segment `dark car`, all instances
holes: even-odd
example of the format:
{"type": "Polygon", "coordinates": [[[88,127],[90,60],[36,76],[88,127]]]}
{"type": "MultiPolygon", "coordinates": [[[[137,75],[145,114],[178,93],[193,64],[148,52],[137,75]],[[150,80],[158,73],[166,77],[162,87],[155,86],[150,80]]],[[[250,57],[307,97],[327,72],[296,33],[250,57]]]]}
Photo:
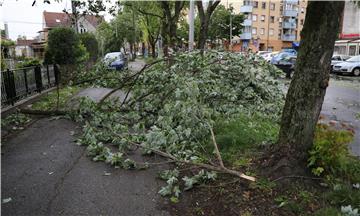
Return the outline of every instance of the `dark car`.
{"type": "Polygon", "coordinates": [[[110,53],[107,53],[104,58],[104,62],[108,67],[110,69],[120,70],[127,69],[128,66],[127,59],[123,53],[119,52],[114,52],[110,53]]]}
{"type": "Polygon", "coordinates": [[[295,68],[295,65],[297,57],[295,56],[289,55],[291,56],[287,56],[279,60],[275,65],[276,66],[284,72],[286,73],[286,77],[289,78],[291,77],[291,73],[294,72],[295,68]]]}

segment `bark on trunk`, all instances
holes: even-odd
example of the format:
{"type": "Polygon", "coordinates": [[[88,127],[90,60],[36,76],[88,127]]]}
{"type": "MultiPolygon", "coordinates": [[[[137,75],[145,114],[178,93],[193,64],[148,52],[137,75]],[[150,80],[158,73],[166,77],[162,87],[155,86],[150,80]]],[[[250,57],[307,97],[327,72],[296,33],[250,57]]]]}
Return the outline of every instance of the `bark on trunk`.
{"type": "Polygon", "coordinates": [[[216,2],[211,1],[207,4],[209,4],[205,12],[204,10],[202,1],[198,1],[196,2],[197,6],[200,20],[200,30],[198,38],[197,48],[201,50],[202,51],[204,50],[208,34],[208,28],[210,23],[210,19],[212,14],[217,6],[219,5],[220,1],[214,1],[216,2]]]}
{"type": "Polygon", "coordinates": [[[304,27],[301,33],[301,43],[299,51],[294,75],[287,94],[286,102],[283,110],[277,148],[273,158],[275,163],[273,168],[278,171],[281,170],[283,174],[293,173],[302,169],[304,172],[308,152],[312,145],[313,141],[315,128],[319,117],[329,80],[330,63],[339,27],[341,16],[344,6],[344,2],[340,1],[327,2],[317,1],[310,1],[307,7],[305,22],[304,27]]]}

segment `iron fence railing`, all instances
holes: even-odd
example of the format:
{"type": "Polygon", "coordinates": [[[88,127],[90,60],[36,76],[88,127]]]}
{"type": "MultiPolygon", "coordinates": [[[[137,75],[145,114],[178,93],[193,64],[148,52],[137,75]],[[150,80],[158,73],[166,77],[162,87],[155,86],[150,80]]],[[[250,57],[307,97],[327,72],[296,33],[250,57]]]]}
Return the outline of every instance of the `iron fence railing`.
{"type": "Polygon", "coordinates": [[[59,70],[57,65],[47,65],[41,66],[40,65],[36,66],[16,69],[11,70],[1,71],[1,103],[2,107],[8,105],[14,105],[15,102],[30,96],[36,93],[54,86],[58,83],[59,77],[59,70]]]}

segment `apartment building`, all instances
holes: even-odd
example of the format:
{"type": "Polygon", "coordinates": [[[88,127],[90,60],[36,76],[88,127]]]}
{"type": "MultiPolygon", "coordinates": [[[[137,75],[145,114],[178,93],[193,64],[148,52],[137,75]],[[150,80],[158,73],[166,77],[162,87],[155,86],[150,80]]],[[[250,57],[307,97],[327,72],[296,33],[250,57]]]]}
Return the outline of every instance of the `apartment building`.
{"type": "Polygon", "coordinates": [[[300,33],[304,23],[307,3],[307,1],[305,0],[244,0],[243,4],[240,8],[240,13],[244,14],[246,18],[243,24],[244,28],[242,33],[240,36],[240,44],[242,52],[250,49],[255,52],[265,50],[278,51],[284,48],[288,48],[298,44],[300,40],[300,33]]]}

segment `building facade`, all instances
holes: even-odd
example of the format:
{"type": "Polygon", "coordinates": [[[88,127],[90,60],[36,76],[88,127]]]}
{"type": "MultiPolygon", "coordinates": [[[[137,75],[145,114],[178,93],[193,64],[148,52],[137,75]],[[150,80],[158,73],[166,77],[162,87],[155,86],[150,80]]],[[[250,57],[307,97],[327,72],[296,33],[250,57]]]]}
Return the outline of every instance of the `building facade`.
{"type": "Polygon", "coordinates": [[[284,48],[289,48],[294,46],[292,45],[298,45],[300,38],[300,33],[304,24],[307,2],[306,0],[244,0],[243,4],[240,8],[240,13],[244,14],[246,19],[243,24],[244,28],[240,38],[241,51],[251,50],[255,52],[264,50],[275,51],[279,51],[284,48]]]}

